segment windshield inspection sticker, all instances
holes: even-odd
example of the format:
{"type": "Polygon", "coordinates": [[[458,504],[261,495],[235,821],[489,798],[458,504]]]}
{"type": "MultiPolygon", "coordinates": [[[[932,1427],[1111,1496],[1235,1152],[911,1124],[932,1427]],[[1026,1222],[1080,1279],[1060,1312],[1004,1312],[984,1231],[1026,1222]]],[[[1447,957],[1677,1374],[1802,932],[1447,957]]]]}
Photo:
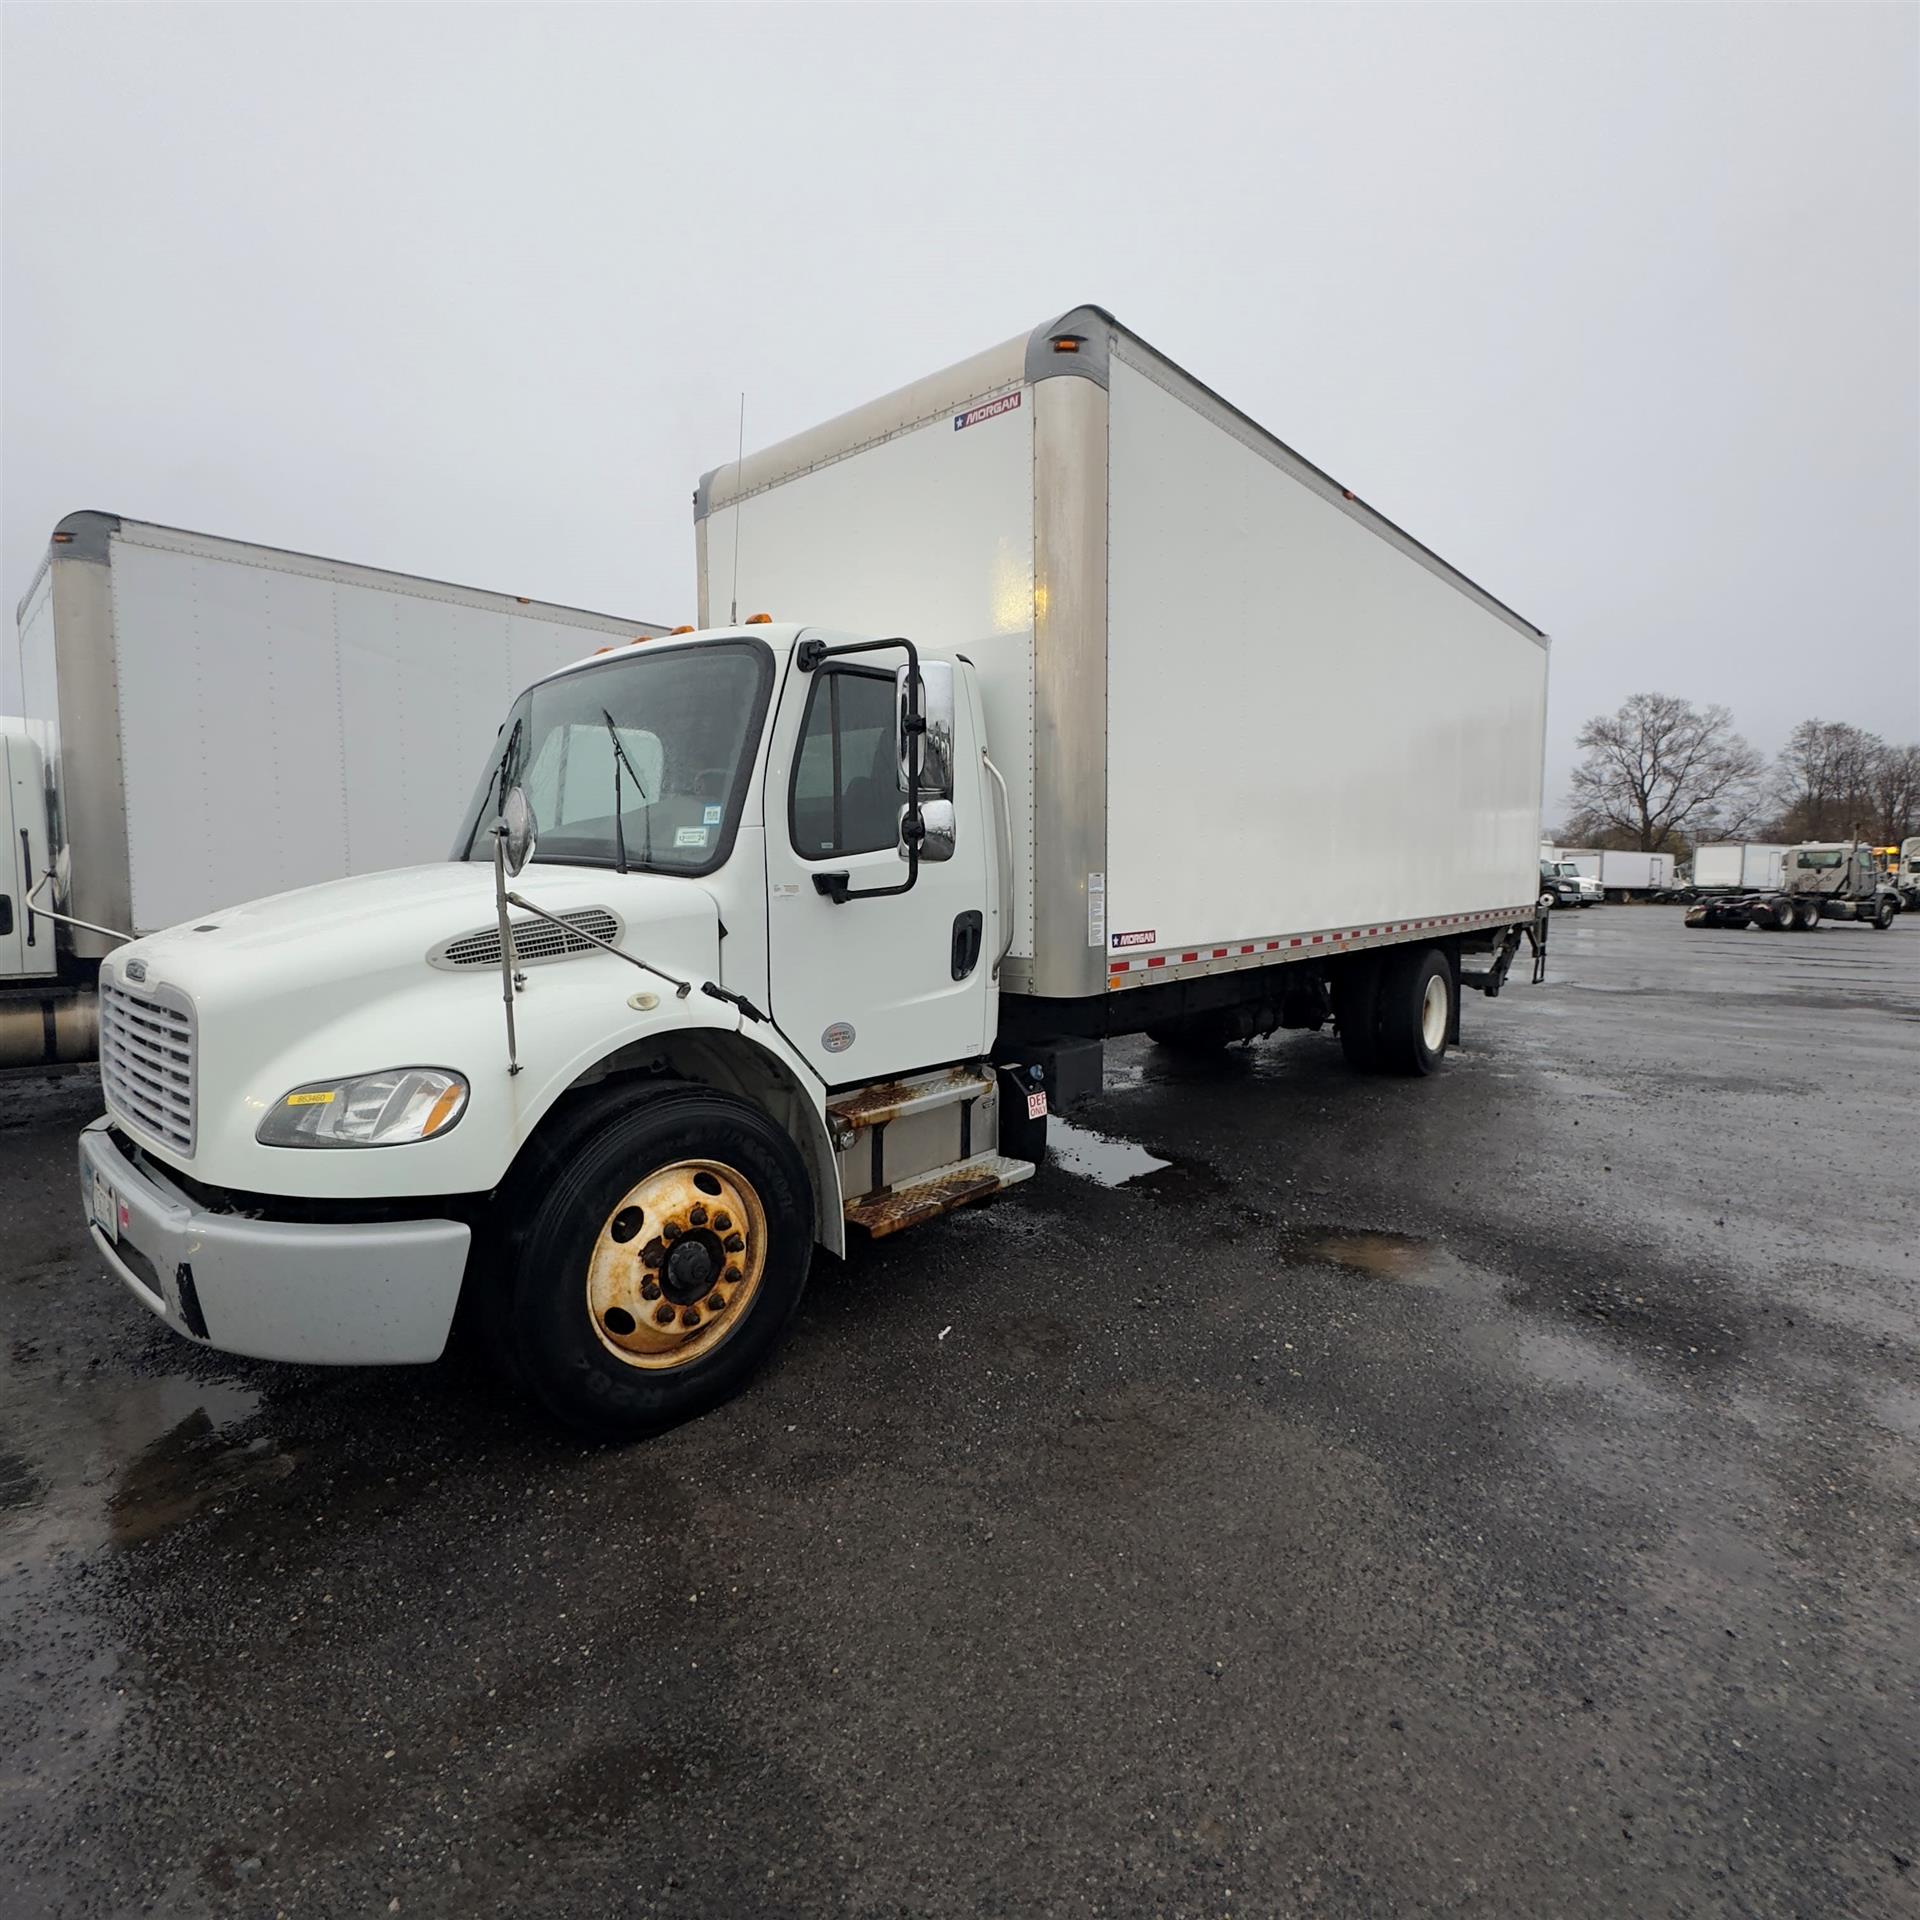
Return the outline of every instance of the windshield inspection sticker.
{"type": "Polygon", "coordinates": [[[676,848],[702,848],[708,844],[708,829],[703,826],[678,828],[675,833],[674,844],[676,848]]]}
{"type": "Polygon", "coordinates": [[[721,805],[709,804],[703,808],[703,820],[706,826],[711,827],[721,824],[724,810],[721,805]]]}
{"type": "Polygon", "coordinates": [[[953,423],[956,431],[992,419],[1020,408],[1022,399],[1021,393],[1017,390],[1012,393],[982,404],[956,415],[953,423]]]}
{"type": "Polygon", "coordinates": [[[1111,943],[1115,949],[1150,947],[1156,944],[1157,935],[1154,929],[1113,934],[1111,943]]]}

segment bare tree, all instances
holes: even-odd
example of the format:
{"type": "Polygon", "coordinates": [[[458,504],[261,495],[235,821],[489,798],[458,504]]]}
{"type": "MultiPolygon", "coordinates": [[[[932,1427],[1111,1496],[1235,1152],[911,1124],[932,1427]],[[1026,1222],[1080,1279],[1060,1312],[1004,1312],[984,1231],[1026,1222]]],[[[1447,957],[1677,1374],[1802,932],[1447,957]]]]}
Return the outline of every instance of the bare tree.
{"type": "Polygon", "coordinates": [[[1875,771],[1873,790],[1874,806],[1871,814],[1878,845],[1897,845],[1910,836],[1920,835],[1920,745],[1884,746],[1875,771]]]}
{"type": "Polygon", "coordinates": [[[1774,777],[1774,796],[1779,809],[1776,833],[1788,841],[1841,839],[1869,829],[1881,811],[1879,789],[1889,749],[1879,737],[1848,723],[1810,719],[1796,726],[1778,757],[1774,777]]]}
{"type": "Polygon", "coordinates": [[[1576,826],[1642,851],[1681,850],[1687,842],[1715,836],[1736,836],[1750,826],[1758,804],[1763,757],[1733,730],[1729,709],[1719,705],[1697,708],[1687,701],[1656,692],[1629,697],[1616,713],[1590,718],[1576,738],[1584,757],[1571,778],[1576,826]]]}

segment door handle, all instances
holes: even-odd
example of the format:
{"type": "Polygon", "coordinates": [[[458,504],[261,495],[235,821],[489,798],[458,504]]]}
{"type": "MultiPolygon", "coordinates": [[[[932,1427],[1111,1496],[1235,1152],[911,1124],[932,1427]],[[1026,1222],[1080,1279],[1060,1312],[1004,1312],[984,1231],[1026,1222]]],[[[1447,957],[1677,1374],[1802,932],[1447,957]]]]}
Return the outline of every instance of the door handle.
{"type": "Polygon", "coordinates": [[[983,940],[983,913],[977,910],[968,910],[956,915],[952,928],[951,973],[955,981],[965,980],[978,964],[983,940]]]}

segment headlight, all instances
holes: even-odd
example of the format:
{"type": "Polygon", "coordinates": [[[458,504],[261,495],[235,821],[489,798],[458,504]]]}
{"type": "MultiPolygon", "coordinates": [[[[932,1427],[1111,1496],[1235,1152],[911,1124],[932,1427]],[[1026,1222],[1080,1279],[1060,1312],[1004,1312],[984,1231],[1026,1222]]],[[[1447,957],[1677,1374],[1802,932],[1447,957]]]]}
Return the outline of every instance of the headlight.
{"type": "Polygon", "coordinates": [[[364,1147],[409,1143],[444,1133],[456,1123],[467,1103],[468,1083],[461,1075],[444,1070],[408,1066],[334,1082],[310,1083],[290,1091],[277,1102],[259,1126],[256,1137],[261,1144],[292,1147],[364,1147]]]}

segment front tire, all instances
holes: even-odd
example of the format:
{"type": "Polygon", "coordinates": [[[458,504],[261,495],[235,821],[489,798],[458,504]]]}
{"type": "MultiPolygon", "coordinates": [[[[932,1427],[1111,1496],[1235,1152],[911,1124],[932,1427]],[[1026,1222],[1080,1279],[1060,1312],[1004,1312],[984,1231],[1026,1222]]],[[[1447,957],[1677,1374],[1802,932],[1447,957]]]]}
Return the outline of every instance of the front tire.
{"type": "Polygon", "coordinates": [[[553,1418],[598,1438],[623,1441],[657,1431],[717,1406],[744,1385],[778,1346],[803,1293],[813,1246],[812,1195],[804,1164],[788,1136],[751,1103],[701,1087],[665,1087],[642,1093],[623,1106],[600,1108],[544,1158],[545,1189],[527,1217],[508,1276],[492,1301],[496,1344],[511,1352],[521,1382],[553,1418]]]}
{"type": "Polygon", "coordinates": [[[1892,926],[1895,915],[1894,908],[1883,898],[1877,906],[1874,918],[1874,924],[1877,930],[1887,930],[1892,926]]]}

